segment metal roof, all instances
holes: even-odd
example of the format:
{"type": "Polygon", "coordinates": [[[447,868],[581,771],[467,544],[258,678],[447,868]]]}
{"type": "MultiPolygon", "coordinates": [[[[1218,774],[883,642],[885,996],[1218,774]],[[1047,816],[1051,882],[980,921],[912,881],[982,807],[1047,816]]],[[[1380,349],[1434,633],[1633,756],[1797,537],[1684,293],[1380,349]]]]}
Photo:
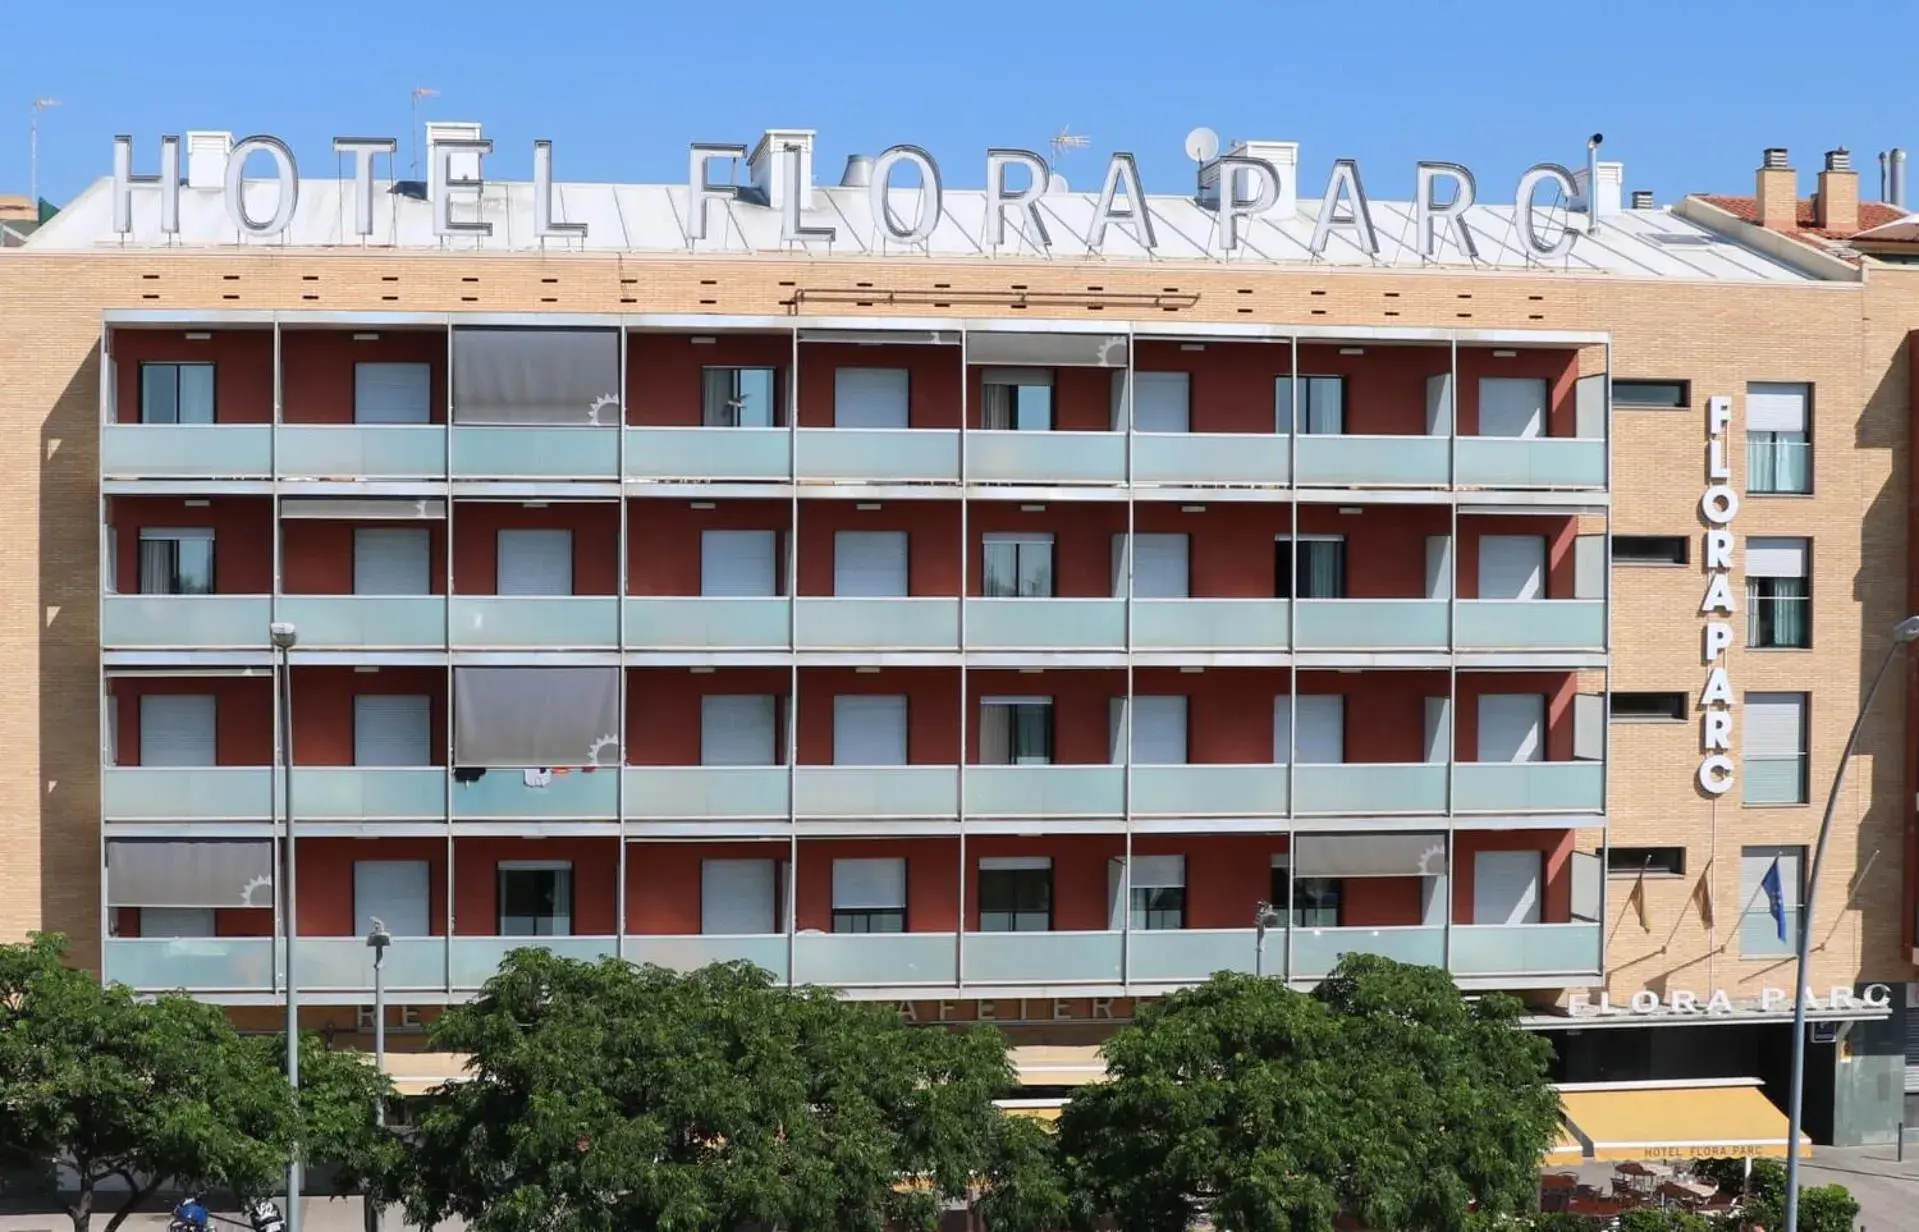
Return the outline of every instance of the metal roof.
{"type": "MultiPolygon", "coordinates": [[[[742,200],[711,203],[706,238],[691,240],[686,229],[688,190],[684,185],[554,184],[554,221],[588,223],[587,237],[539,240],[533,233],[533,184],[488,181],[475,208],[472,196],[454,205],[455,219],[482,219],[494,225],[491,237],[436,237],[431,203],[377,180],[372,236],[353,235],[352,181],[302,178],[294,221],[284,234],[268,239],[242,236],[228,217],[221,190],[180,187],[179,233],[170,240],[160,233],[158,186],[135,186],[130,236],[112,231],[111,180],[103,178],[90,186],[28,241],[34,250],[94,251],[124,247],[219,247],[605,252],[981,258],[995,255],[984,239],[986,199],[983,189],[946,189],[941,220],[925,246],[880,237],[866,188],[817,186],[803,223],[837,228],[834,240],[782,241],[779,211],[742,200]]],[[[1158,244],[1150,254],[1124,225],[1110,225],[1100,255],[1086,241],[1097,194],[1055,191],[1041,200],[1053,242],[1050,251],[1026,234],[1022,211],[1008,209],[1008,241],[997,255],[1091,262],[1141,260],[1268,266],[1401,269],[1456,268],[1559,272],[1572,275],[1747,282],[1804,282],[1818,279],[1666,210],[1624,210],[1604,215],[1599,233],[1580,237],[1564,260],[1546,265],[1526,255],[1511,205],[1474,205],[1465,216],[1479,248],[1479,261],[1470,263],[1448,242],[1439,261],[1419,258],[1411,202],[1370,201],[1381,253],[1369,258],[1340,227],[1318,260],[1308,252],[1319,202],[1303,200],[1290,218],[1268,214],[1242,226],[1240,252],[1222,250],[1214,211],[1188,196],[1148,196],[1158,244]]],[[[255,217],[271,215],[278,191],[270,181],[249,181],[244,192],[255,217]]],[[[917,208],[918,189],[896,188],[891,196],[895,213],[910,220],[917,208]]]]}

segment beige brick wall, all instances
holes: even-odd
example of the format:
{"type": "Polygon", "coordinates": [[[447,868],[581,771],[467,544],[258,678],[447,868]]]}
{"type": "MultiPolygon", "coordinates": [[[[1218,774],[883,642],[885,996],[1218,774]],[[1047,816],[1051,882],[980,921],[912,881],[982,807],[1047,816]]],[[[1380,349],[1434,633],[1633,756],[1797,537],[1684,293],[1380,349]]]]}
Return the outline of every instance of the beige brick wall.
{"type": "MultiPolygon", "coordinates": [[[[1877,271],[1866,285],[1735,285],[1562,276],[1030,262],[427,253],[107,250],[88,256],[15,250],[0,256],[0,419],[10,482],[0,492],[0,522],[13,546],[16,586],[0,592],[0,651],[14,672],[0,712],[0,940],[42,927],[71,933],[81,958],[97,960],[97,348],[102,308],[733,313],[835,315],[955,315],[1122,320],[1486,328],[1610,330],[1615,375],[1689,379],[1698,409],[1688,413],[1622,411],[1614,418],[1615,531],[1692,535],[1696,563],[1684,568],[1615,570],[1615,687],[1697,690],[1702,685],[1698,497],[1704,485],[1706,396],[1734,397],[1733,457],[1743,487],[1743,393],[1752,379],[1815,382],[1815,496],[1746,500],[1736,533],[1806,535],[1815,539],[1815,650],[1730,653],[1734,689],[1811,691],[1813,796],[1821,801],[1859,696],[1862,666],[1883,651],[1883,631],[1904,614],[1906,577],[1907,329],[1919,327],[1919,272],[1877,271]]],[[[1687,845],[1688,876],[1646,884],[1646,926],[1627,902],[1630,881],[1610,882],[1608,933],[1614,991],[1648,987],[1745,990],[1790,983],[1779,963],[1739,959],[1731,942],[1739,850],[1744,843],[1810,843],[1818,819],[1814,808],[1744,809],[1736,791],[1713,802],[1695,790],[1698,726],[1613,726],[1612,839],[1616,845],[1687,845]],[[1700,878],[1710,881],[1718,926],[1709,931],[1692,903],[1700,878]]],[[[1904,849],[1903,690],[1895,681],[1878,703],[1840,807],[1820,918],[1813,983],[1912,975],[1900,946],[1904,849]]]]}

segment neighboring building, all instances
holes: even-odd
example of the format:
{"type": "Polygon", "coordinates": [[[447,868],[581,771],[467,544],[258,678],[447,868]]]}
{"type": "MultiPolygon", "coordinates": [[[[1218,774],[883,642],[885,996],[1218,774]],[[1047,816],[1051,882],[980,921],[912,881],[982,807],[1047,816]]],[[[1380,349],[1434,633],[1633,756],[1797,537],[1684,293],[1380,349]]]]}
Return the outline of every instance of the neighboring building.
{"type": "MultiPolygon", "coordinates": [[[[861,164],[842,188],[811,188],[811,134],[782,129],[749,160],[757,197],[702,204],[713,225],[691,236],[686,186],[559,185],[553,216],[589,233],[534,238],[545,204],[530,185],[380,186],[361,241],[351,181],[307,181],[280,240],[240,240],[223,200],[224,136],[192,133],[177,236],[162,236],[159,186],[136,185],[123,238],[105,180],[40,230],[0,276],[3,345],[18,481],[0,507],[26,577],[0,629],[25,674],[0,718],[18,762],[0,797],[1,935],[56,927],[110,977],[146,989],[186,986],[264,1027],[278,998],[276,621],[289,623],[298,952],[310,1022],[352,1029],[370,998],[369,926],[393,932],[385,985],[401,1021],[470,995],[516,944],[685,966],[728,957],[910,1007],[922,1021],[998,1019],[1032,1042],[1087,1043],[1147,998],[1232,967],[1311,982],[1354,949],[1446,966],[1463,987],[1524,995],[1571,1079],[1784,1077],[1790,932],[1827,782],[1889,628],[1909,610],[1906,470],[1919,279],[1850,237],[1894,225],[1835,154],[1805,215],[1782,152],[1769,152],[1758,196],[1622,206],[1618,164],[1599,164],[1595,231],[1550,263],[1529,256],[1512,206],[1471,207],[1479,258],[1420,257],[1411,205],[1372,202],[1381,253],[1369,259],[1343,224],[1313,261],[1314,206],[1285,199],[1227,255],[1214,209],[1191,197],[1151,197],[1156,255],[1120,224],[1091,257],[1092,194],[1044,197],[1053,256],[1019,225],[993,255],[982,192],[952,189],[926,243],[878,242],[861,164]],[[493,221],[491,238],[435,236],[434,212],[493,221]],[[838,234],[782,239],[781,219],[838,234]],[[1254,920],[1277,903],[1261,957],[1254,920]]],[[[1864,728],[1823,883],[1812,983],[1821,1000],[1810,1127],[1849,1141],[1891,1131],[1914,938],[1903,691],[1889,688],[1864,728]]],[[[1292,146],[1247,143],[1288,166],[1292,146]]]]}

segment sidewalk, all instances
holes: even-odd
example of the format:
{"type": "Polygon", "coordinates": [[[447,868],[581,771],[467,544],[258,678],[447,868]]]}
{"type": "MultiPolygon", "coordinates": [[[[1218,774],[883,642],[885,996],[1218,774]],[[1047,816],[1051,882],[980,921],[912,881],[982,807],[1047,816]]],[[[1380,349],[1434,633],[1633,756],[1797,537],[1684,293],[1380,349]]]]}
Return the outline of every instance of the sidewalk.
{"type": "MultiPolygon", "coordinates": [[[[361,1201],[357,1198],[332,1199],[308,1198],[301,1203],[301,1232],[363,1232],[361,1201]]],[[[71,1222],[63,1211],[30,1214],[0,1214],[0,1232],[70,1232],[71,1222]]],[[[170,1215],[164,1209],[137,1213],[129,1217],[119,1232],[164,1232],[170,1215]]],[[[215,1208],[209,1232],[247,1232],[248,1226],[239,1211],[215,1208]]],[[[91,1225],[93,1232],[101,1232],[116,1208],[117,1195],[107,1195],[105,1201],[96,1206],[91,1225]]],[[[390,1210],[385,1221],[385,1232],[406,1232],[409,1226],[397,1210],[390,1210]]],[[[455,1220],[440,1225],[441,1232],[458,1232],[464,1225],[455,1220]]]]}

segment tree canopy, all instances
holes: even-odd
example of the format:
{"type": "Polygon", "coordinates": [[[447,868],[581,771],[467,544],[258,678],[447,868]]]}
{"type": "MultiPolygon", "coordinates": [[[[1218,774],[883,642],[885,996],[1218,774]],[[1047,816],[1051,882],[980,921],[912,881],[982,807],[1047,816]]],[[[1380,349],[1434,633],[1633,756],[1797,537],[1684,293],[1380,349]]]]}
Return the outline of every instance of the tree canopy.
{"type": "Polygon", "coordinates": [[[1519,1003],[1502,995],[1464,999],[1443,971],[1354,954],[1309,995],[1276,983],[1230,973],[1142,1008],[1138,1022],[1118,1032],[1106,1046],[1110,1082],[1080,1091],[1064,1112],[1059,1145],[1079,1227],[1108,1216],[1122,1232],[1182,1232],[1203,1210],[1223,1232],[1331,1232],[1342,1212],[1367,1226],[1410,1232],[1457,1232],[1470,1217],[1528,1210],[1536,1198],[1539,1162],[1559,1125],[1558,1097],[1547,1080],[1549,1044],[1518,1027],[1519,1003]]]}
{"type": "Polygon", "coordinates": [[[956,1033],[912,1028],[889,1005],[843,1001],[827,991],[775,988],[766,974],[743,964],[718,965],[687,975],[612,961],[588,965],[531,949],[512,953],[478,999],[445,1013],[430,1031],[432,1047],[471,1054],[471,1077],[450,1087],[420,1119],[404,1197],[410,1219],[425,1226],[456,1215],[481,1232],[658,1230],[666,1232],[730,1231],[742,1224],[776,1225],[790,1232],[877,1232],[888,1225],[931,1228],[943,1203],[962,1200],[982,1181],[992,1186],[995,1232],[1056,1227],[1064,1205],[1045,1144],[1029,1128],[1008,1124],[993,1101],[1012,1084],[1004,1040],[990,1028],[956,1033]]]}

